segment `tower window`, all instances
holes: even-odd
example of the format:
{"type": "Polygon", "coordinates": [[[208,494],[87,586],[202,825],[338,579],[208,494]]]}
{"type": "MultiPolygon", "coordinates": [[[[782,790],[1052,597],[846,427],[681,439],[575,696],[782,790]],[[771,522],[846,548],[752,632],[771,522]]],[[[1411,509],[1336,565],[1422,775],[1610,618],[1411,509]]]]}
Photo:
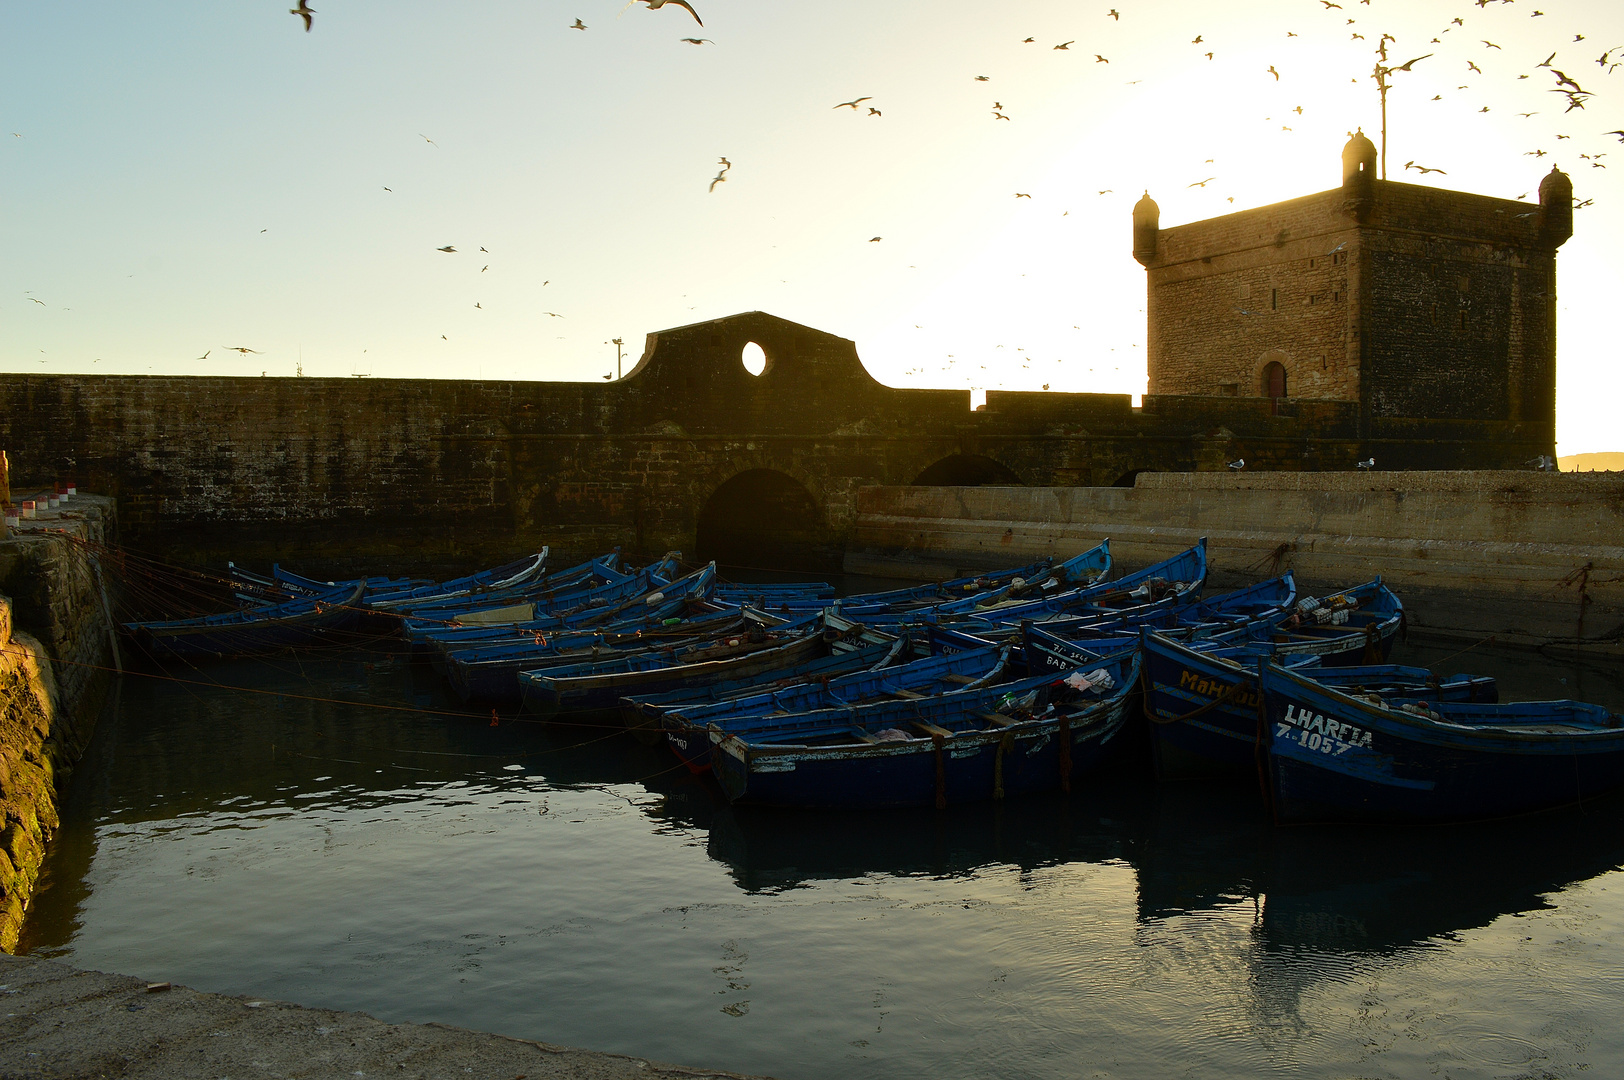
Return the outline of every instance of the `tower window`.
{"type": "Polygon", "coordinates": [[[1343,265],[1346,261],[1346,253],[1344,252],[1332,254],[1332,265],[1343,265]]]}
{"type": "Polygon", "coordinates": [[[1278,290],[1271,288],[1270,295],[1270,306],[1271,310],[1278,310],[1278,290]]]}
{"type": "Polygon", "coordinates": [[[1463,309],[1458,312],[1458,320],[1457,329],[1462,332],[1466,331],[1468,326],[1468,315],[1467,310],[1463,309]]]}

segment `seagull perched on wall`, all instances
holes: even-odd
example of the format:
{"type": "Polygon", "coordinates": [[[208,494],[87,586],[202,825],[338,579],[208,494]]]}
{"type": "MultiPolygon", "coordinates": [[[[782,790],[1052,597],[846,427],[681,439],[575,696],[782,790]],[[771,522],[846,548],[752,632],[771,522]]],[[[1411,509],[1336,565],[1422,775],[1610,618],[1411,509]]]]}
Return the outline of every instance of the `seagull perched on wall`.
{"type": "Polygon", "coordinates": [[[1239,471],[1245,468],[1245,464],[1244,457],[1227,463],[1227,467],[1232,470],[1239,471]]]}
{"type": "Polygon", "coordinates": [[[1362,470],[1370,470],[1374,468],[1375,463],[1375,459],[1373,456],[1363,461],[1355,461],[1356,468],[1362,470]]]}
{"type": "Polygon", "coordinates": [[[1542,455],[1523,463],[1525,467],[1530,467],[1540,471],[1557,471],[1557,463],[1555,459],[1548,455],[1542,455]]]}

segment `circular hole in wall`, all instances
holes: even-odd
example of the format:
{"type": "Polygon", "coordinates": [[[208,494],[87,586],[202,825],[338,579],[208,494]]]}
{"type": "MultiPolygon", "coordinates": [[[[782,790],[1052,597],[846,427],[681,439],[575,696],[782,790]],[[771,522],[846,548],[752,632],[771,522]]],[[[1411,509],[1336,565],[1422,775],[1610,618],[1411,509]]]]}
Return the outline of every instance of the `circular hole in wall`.
{"type": "Polygon", "coordinates": [[[752,341],[745,344],[741,353],[741,359],[744,367],[752,376],[760,376],[765,370],[767,363],[767,358],[761,346],[752,341]]]}

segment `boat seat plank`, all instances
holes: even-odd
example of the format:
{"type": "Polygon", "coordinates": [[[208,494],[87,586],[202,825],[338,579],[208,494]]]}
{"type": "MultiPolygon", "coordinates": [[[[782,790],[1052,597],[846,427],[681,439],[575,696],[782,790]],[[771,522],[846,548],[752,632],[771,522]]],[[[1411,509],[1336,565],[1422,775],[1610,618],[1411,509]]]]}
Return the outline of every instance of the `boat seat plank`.
{"type": "Polygon", "coordinates": [[[939,726],[926,721],[912,721],[912,726],[921,731],[931,736],[936,737],[948,738],[952,736],[952,732],[939,726]]]}
{"type": "Polygon", "coordinates": [[[992,725],[999,727],[1007,727],[1016,724],[1018,721],[1002,714],[990,712],[979,712],[974,714],[975,718],[992,725]]]}

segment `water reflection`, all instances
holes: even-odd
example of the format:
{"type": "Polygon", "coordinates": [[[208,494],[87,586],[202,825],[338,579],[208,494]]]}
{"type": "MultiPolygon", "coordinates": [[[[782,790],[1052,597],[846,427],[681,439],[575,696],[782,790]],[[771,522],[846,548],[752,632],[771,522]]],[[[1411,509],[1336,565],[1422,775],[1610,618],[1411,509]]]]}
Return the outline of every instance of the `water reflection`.
{"type": "MultiPolygon", "coordinates": [[[[1342,1022],[1314,1004],[1374,972],[1415,969],[1479,928],[1551,906],[1551,895],[1624,864],[1624,813],[1614,804],[1520,821],[1432,829],[1274,828],[1246,785],[1158,784],[1128,762],[1073,794],[931,811],[851,814],[736,808],[664,752],[610,729],[543,725],[469,713],[427,672],[359,653],[301,665],[225,664],[185,675],[235,690],[132,677],[78,772],[23,947],[72,959],[219,951],[195,979],[254,977],[252,989],[405,1018],[434,1019],[705,1064],[793,1075],[849,1075],[854,1054],[866,1073],[968,1075],[988,1061],[1057,1076],[1055,1063],[1111,1045],[1148,1015],[1177,1018],[1181,1031],[1145,1031],[1123,1054],[1152,1063],[1164,1044],[1233,1040],[1227,1058],[1191,1060],[1235,1075],[1306,1050],[1342,1022]],[[773,1054],[793,1043],[805,1068],[782,1068],[773,1054]],[[176,885],[172,875],[213,875],[208,888],[176,885]],[[428,881],[433,906],[400,890],[428,881]],[[967,1046],[978,1049],[955,1069],[942,1063],[967,1046]],[[316,918],[286,906],[325,904],[316,918]],[[865,1027],[884,1010],[887,1033],[865,1027]]],[[[1345,1031],[1340,1060],[1351,1067],[1361,1044],[1345,1031]]]]}

